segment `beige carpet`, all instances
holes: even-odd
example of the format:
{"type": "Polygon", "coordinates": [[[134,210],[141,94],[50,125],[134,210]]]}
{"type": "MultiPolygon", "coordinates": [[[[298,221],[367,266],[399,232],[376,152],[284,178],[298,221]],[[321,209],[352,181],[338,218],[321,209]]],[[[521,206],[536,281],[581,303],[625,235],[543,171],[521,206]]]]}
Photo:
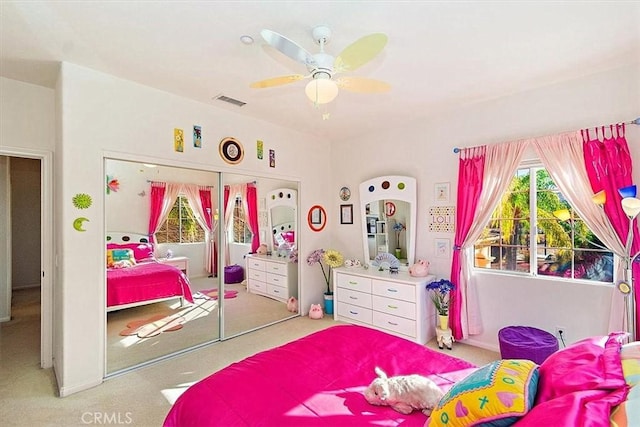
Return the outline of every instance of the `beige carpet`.
{"type": "Polygon", "coordinates": [[[107,372],[111,374],[188,348],[219,340],[220,336],[218,316],[220,304],[224,304],[225,310],[224,336],[229,337],[269,324],[296,316],[287,310],[286,304],[263,296],[247,293],[244,284],[226,285],[226,291],[233,291],[235,298],[226,298],[221,302],[206,295],[199,294],[200,291],[208,291],[217,286],[217,278],[196,278],[190,281],[195,303],[181,308],[178,300],[174,300],[111,312],[107,314],[107,372]],[[149,336],[140,336],[136,334],[121,336],[122,331],[127,329],[127,325],[137,320],[149,318],[170,320],[177,318],[182,319],[180,329],[169,333],[153,334],[153,326],[149,336]]]}
{"type": "MultiPolygon", "coordinates": [[[[109,379],[99,386],[64,398],[56,397],[55,379],[51,369],[41,370],[39,366],[39,293],[18,291],[14,293],[13,321],[0,324],[0,419],[3,426],[78,426],[99,424],[94,417],[106,416],[119,417],[123,424],[135,426],[160,427],[172,403],[189,385],[232,363],[258,352],[277,346],[335,324],[329,316],[321,320],[311,320],[306,317],[299,317],[199,349],[189,353],[109,379]],[[25,308],[19,308],[21,304],[25,304],[25,308]]],[[[442,350],[454,356],[482,365],[499,358],[498,354],[456,342],[452,351],[442,350]]],[[[427,346],[437,349],[436,342],[432,341],[427,346]]]]}

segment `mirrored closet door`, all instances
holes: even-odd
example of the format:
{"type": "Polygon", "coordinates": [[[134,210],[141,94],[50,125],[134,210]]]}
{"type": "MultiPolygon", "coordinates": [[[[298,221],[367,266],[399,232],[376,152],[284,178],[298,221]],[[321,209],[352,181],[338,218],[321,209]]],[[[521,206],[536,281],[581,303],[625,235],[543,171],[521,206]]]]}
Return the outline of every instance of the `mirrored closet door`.
{"type": "Polygon", "coordinates": [[[106,274],[107,374],[112,374],[220,338],[220,314],[219,283],[217,271],[217,229],[220,223],[219,194],[219,174],[215,172],[105,159],[106,184],[105,209],[106,274]],[[150,237],[150,227],[155,228],[155,237],[150,237]]]}
{"type": "Polygon", "coordinates": [[[223,299],[223,339],[297,316],[297,310],[286,303],[291,297],[298,298],[298,266],[296,254],[299,236],[298,223],[297,182],[237,174],[223,173],[224,220],[221,224],[225,238],[224,259],[224,293],[231,297],[223,299]],[[251,229],[257,226],[259,230],[258,235],[262,250],[253,241],[251,229]],[[240,281],[241,273],[244,280],[240,281]]]}

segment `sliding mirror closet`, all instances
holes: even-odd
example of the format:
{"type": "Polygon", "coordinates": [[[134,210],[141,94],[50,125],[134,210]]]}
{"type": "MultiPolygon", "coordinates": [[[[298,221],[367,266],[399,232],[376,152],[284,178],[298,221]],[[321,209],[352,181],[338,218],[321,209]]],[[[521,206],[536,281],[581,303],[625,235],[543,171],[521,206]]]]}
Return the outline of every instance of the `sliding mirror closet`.
{"type": "MultiPolygon", "coordinates": [[[[258,294],[247,292],[247,273],[246,256],[251,252],[255,234],[272,249],[272,239],[266,200],[267,194],[277,188],[289,188],[297,192],[297,182],[237,174],[230,174],[110,159],[105,159],[106,189],[105,199],[106,303],[106,371],[109,376],[200,345],[232,337],[298,315],[287,310],[286,304],[258,294]]],[[[298,263],[293,265],[296,276],[298,263]]]]}

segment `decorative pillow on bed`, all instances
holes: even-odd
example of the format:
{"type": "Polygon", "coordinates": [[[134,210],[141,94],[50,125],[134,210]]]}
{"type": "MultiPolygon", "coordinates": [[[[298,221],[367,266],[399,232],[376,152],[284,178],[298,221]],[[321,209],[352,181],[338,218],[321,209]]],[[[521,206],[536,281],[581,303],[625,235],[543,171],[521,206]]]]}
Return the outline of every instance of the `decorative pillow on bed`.
{"type": "Polygon", "coordinates": [[[126,243],[122,244],[110,243],[107,246],[107,250],[112,249],[131,249],[134,255],[135,261],[138,262],[154,258],[154,248],[153,244],[149,243],[126,243]]]}
{"type": "Polygon", "coordinates": [[[453,386],[442,398],[428,420],[428,426],[464,427],[485,423],[492,426],[510,426],[530,410],[534,403],[538,380],[538,365],[528,360],[508,359],[493,362],[480,368],[453,386]]]}
{"type": "Polygon", "coordinates": [[[640,342],[634,342],[623,345],[620,354],[621,361],[624,377],[627,384],[631,387],[627,395],[626,400],[612,410],[610,418],[611,426],[620,427],[635,427],[640,426],[640,342]]]}
{"type": "Polygon", "coordinates": [[[107,249],[107,268],[113,268],[116,264],[121,265],[121,261],[125,261],[131,264],[135,264],[136,262],[134,255],[134,251],[131,249],[107,249]]]}

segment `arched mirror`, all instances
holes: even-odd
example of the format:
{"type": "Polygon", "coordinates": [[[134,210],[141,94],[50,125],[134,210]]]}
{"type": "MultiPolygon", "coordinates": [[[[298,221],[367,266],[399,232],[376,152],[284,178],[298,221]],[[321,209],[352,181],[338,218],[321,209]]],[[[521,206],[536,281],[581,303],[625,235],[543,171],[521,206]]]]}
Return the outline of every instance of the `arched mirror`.
{"type": "Polygon", "coordinates": [[[310,209],[308,213],[308,224],[311,230],[318,232],[323,230],[326,224],[326,211],[322,206],[318,205],[313,205],[310,209]]]}
{"type": "Polygon", "coordinates": [[[403,176],[383,176],[368,180],[360,184],[359,189],[360,193],[364,260],[370,264],[374,262],[377,257],[385,257],[387,253],[396,257],[400,262],[401,269],[406,269],[414,263],[416,223],[416,182],[415,178],[403,176]]]}
{"type": "Polygon", "coordinates": [[[270,245],[274,250],[286,244],[290,248],[296,246],[297,222],[297,191],[289,188],[279,188],[268,193],[266,199],[270,236],[270,245]]]}

